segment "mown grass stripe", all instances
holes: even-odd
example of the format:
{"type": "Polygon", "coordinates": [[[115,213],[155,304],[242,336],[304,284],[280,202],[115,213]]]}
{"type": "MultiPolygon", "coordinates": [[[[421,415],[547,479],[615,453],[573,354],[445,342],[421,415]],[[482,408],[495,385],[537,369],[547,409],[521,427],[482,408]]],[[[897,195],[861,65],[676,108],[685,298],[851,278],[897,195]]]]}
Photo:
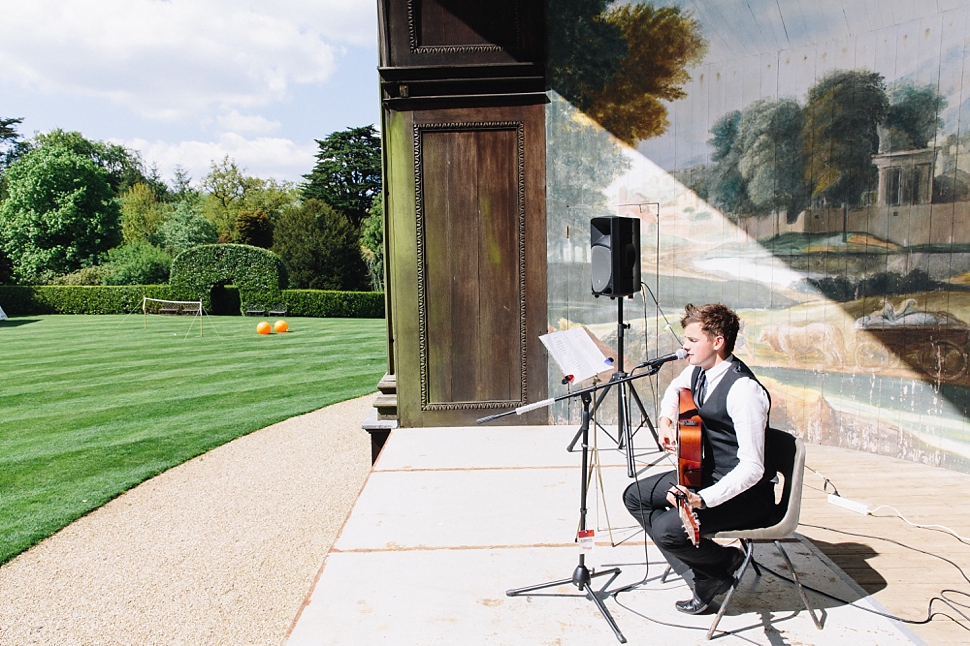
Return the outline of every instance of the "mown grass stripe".
{"type": "Polygon", "coordinates": [[[256,320],[225,316],[206,321],[206,337],[186,336],[189,320],[179,318],[151,317],[146,331],[141,316],[30,316],[0,322],[0,363],[6,379],[0,389],[0,564],[143,480],[230,440],[290,417],[373,391],[385,368],[384,321],[343,319],[288,319],[293,331],[284,335],[259,336],[255,332],[256,320]]]}

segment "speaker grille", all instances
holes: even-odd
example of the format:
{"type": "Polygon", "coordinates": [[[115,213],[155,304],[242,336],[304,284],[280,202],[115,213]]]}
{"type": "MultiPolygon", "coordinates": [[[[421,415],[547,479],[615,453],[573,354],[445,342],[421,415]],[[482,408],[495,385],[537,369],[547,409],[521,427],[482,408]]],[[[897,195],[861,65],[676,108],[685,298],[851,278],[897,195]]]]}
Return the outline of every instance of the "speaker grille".
{"type": "Polygon", "coordinates": [[[604,246],[594,245],[591,250],[592,287],[594,292],[602,292],[609,287],[612,275],[612,255],[610,249],[604,246]]]}

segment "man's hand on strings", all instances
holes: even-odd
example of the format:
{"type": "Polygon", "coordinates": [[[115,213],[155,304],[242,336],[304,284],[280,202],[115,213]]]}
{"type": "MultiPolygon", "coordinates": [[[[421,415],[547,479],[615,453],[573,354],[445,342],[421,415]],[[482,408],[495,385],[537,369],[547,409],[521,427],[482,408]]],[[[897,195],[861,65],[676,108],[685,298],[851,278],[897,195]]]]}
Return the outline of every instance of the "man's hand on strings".
{"type": "Polygon", "coordinates": [[[703,500],[698,494],[693,492],[681,485],[672,485],[668,491],[666,498],[669,503],[674,507],[677,503],[677,499],[683,497],[691,508],[700,509],[704,508],[704,504],[703,500]]]}
{"type": "Polygon", "coordinates": [[[671,420],[665,417],[661,417],[659,421],[659,437],[662,448],[669,453],[675,453],[677,449],[676,444],[676,434],[674,429],[673,429],[671,420]]]}

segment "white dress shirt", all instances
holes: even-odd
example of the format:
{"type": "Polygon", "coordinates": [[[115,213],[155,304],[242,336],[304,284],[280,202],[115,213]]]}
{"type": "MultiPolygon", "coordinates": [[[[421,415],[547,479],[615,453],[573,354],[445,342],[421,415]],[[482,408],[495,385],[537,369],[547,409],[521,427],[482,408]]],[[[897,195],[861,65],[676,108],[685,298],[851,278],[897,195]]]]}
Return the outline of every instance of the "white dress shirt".
{"type": "MultiPolygon", "coordinates": [[[[755,485],[764,474],[764,447],[765,431],[770,404],[765,390],[753,379],[743,376],[736,380],[727,395],[727,411],[733,421],[738,443],[738,464],[716,483],[697,492],[708,507],[715,507],[755,485]]],[[[691,388],[691,376],[695,367],[690,365],[669,383],[660,404],[660,416],[668,418],[676,424],[679,416],[679,388],[691,388]]],[[[734,361],[731,354],[728,358],[706,371],[707,388],[706,392],[708,400],[734,361]]]]}

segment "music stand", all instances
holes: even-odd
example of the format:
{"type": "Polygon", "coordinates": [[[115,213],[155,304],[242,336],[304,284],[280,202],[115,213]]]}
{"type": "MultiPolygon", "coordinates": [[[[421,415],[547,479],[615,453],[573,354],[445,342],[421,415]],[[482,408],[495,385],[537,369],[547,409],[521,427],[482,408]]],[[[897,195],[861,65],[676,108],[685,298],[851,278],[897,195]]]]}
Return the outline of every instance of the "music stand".
{"type": "MultiPolygon", "coordinates": [[[[478,419],[477,424],[483,424],[514,413],[519,415],[573,397],[580,397],[583,405],[581,423],[578,435],[582,442],[581,459],[580,517],[579,528],[581,532],[586,530],[589,459],[589,439],[590,409],[594,393],[611,385],[624,384],[638,378],[657,374],[661,365],[652,365],[644,372],[613,380],[607,384],[597,384],[568,394],[527,405],[511,410],[478,419]]],[[[611,574],[613,575],[604,588],[621,572],[620,568],[612,568],[596,572],[585,565],[585,555],[580,551],[578,564],[569,578],[509,590],[505,593],[511,597],[525,594],[539,590],[573,584],[582,592],[586,589],[586,597],[595,604],[621,643],[627,643],[625,638],[603,602],[591,586],[591,579],[611,574]]]]}
{"type": "MultiPolygon", "coordinates": [[[[659,436],[647,413],[640,397],[630,380],[625,380],[624,355],[624,331],[631,326],[624,322],[623,307],[623,296],[616,297],[618,310],[617,317],[617,370],[603,387],[603,392],[597,397],[595,406],[597,410],[613,387],[617,386],[617,438],[610,437],[616,441],[618,449],[625,449],[627,465],[627,477],[634,477],[636,469],[632,438],[645,424],[650,432],[659,451],[663,451],[659,436]],[[635,401],[641,414],[640,424],[634,432],[628,413],[629,408],[629,395],[635,401]]],[[[579,430],[567,446],[567,451],[574,452],[575,443],[579,440],[581,432],[579,430]]],[[[609,436],[608,431],[603,431],[609,436]]]]}

